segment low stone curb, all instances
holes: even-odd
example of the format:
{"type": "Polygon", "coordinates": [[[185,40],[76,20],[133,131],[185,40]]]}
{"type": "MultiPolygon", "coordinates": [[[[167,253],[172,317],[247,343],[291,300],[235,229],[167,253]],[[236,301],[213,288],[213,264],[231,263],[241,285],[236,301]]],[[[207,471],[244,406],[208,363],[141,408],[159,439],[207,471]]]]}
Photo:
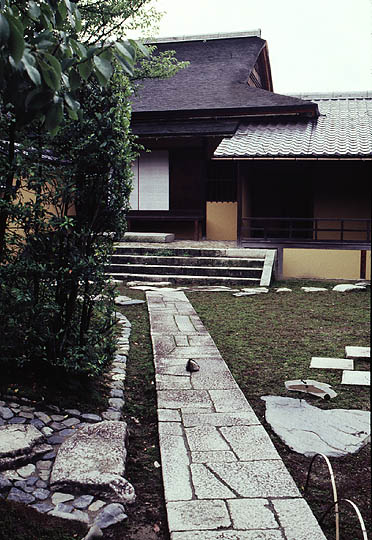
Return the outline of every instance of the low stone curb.
{"type": "Polygon", "coordinates": [[[96,528],[94,530],[102,529],[126,519],[125,508],[122,504],[114,503],[88,493],[75,494],[53,491],[50,486],[50,474],[60,445],[79,428],[106,420],[113,421],[120,421],[122,408],[125,404],[124,385],[131,327],[129,320],[119,312],[116,311],[117,323],[120,328],[117,350],[109,374],[110,380],[110,395],[108,408],[100,414],[83,413],[77,409],[67,409],[63,410],[56,406],[34,406],[29,399],[6,395],[0,401],[0,428],[7,425],[34,426],[43,436],[43,444],[40,444],[40,452],[35,452],[37,445],[31,445],[29,454],[13,456],[12,469],[9,461],[0,460],[0,497],[12,501],[25,503],[39,512],[66,519],[78,521],[96,528]]]}

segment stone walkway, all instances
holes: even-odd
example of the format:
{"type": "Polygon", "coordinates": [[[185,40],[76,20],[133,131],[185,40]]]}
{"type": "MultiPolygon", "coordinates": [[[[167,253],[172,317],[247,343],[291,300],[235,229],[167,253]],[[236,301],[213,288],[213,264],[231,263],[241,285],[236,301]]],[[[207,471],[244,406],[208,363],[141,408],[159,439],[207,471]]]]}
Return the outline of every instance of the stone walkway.
{"type": "Polygon", "coordinates": [[[161,291],[148,291],[147,297],[155,364],[158,401],[159,433],[164,489],[171,540],[321,540],[325,537],[306,502],[302,497],[265,430],[239,388],[210,336],[183,292],[161,291]],[[190,373],[185,369],[189,359],[194,359],[200,367],[199,371],[190,373]]]}

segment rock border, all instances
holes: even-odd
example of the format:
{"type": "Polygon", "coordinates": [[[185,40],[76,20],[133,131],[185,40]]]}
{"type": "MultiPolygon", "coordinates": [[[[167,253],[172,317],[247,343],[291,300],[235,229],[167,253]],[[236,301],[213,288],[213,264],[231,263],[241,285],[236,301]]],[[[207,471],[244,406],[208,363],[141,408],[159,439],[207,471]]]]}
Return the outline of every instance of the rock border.
{"type": "MultiPolygon", "coordinates": [[[[32,425],[42,433],[45,439],[42,451],[31,458],[28,454],[21,459],[15,459],[10,468],[0,471],[0,497],[6,500],[25,503],[39,512],[62,518],[81,522],[95,530],[106,528],[127,518],[124,505],[107,501],[87,493],[77,495],[50,490],[50,475],[57,452],[62,442],[79,428],[85,425],[101,422],[104,420],[117,421],[121,419],[122,409],[125,403],[124,386],[131,328],[131,323],[121,312],[115,312],[120,333],[117,343],[116,353],[108,374],[111,380],[109,384],[110,389],[109,406],[100,415],[92,413],[83,413],[77,409],[62,409],[53,405],[43,407],[33,406],[32,401],[26,398],[18,398],[12,395],[5,395],[0,402],[0,426],[15,424],[22,425],[32,425]]],[[[1,469],[11,465],[8,461],[1,469]]]]}

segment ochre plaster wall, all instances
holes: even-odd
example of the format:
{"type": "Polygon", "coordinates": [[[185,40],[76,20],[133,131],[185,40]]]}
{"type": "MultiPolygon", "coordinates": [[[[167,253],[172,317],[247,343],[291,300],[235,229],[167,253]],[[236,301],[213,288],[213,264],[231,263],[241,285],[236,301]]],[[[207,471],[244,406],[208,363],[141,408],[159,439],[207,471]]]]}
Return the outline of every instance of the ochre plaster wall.
{"type": "MultiPolygon", "coordinates": [[[[290,278],[342,279],[359,280],[360,276],[361,250],[339,250],[283,248],[283,279],[290,278]]],[[[370,279],[371,252],[367,251],[367,264],[366,279],[370,279]]]]}
{"type": "Polygon", "coordinates": [[[206,215],[206,238],[209,240],[237,240],[237,202],[207,202],[206,215]]]}

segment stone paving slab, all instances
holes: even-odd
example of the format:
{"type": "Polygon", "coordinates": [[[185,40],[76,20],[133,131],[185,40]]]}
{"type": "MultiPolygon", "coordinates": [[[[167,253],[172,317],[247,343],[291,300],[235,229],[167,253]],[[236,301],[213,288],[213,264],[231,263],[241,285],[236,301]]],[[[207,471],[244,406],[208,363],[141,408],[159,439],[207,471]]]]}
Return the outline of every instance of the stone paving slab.
{"type": "Polygon", "coordinates": [[[353,360],[349,359],[334,358],[318,357],[312,357],[310,365],[310,368],[323,369],[331,369],[350,370],[354,370],[354,364],[353,360]]]}
{"type": "MultiPolygon", "coordinates": [[[[289,510],[293,501],[300,501],[296,508],[301,519],[300,534],[309,526],[307,539],[326,540],[320,528],[262,425],[232,376],[211,337],[194,311],[183,292],[170,292],[164,293],[160,290],[147,292],[154,357],[158,403],[159,437],[164,489],[171,540],[288,540],[298,526],[296,513],[289,510]],[[188,359],[196,360],[200,369],[196,372],[185,371],[188,359]]],[[[295,537],[291,540],[302,540],[302,536],[295,537]]]]}
{"type": "Polygon", "coordinates": [[[370,347],[347,346],[346,346],[345,349],[345,353],[347,358],[360,359],[370,359],[370,347]]]}
{"type": "Polygon", "coordinates": [[[370,371],[343,371],[341,384],[347,385],[370,386],[370,371]]]}

